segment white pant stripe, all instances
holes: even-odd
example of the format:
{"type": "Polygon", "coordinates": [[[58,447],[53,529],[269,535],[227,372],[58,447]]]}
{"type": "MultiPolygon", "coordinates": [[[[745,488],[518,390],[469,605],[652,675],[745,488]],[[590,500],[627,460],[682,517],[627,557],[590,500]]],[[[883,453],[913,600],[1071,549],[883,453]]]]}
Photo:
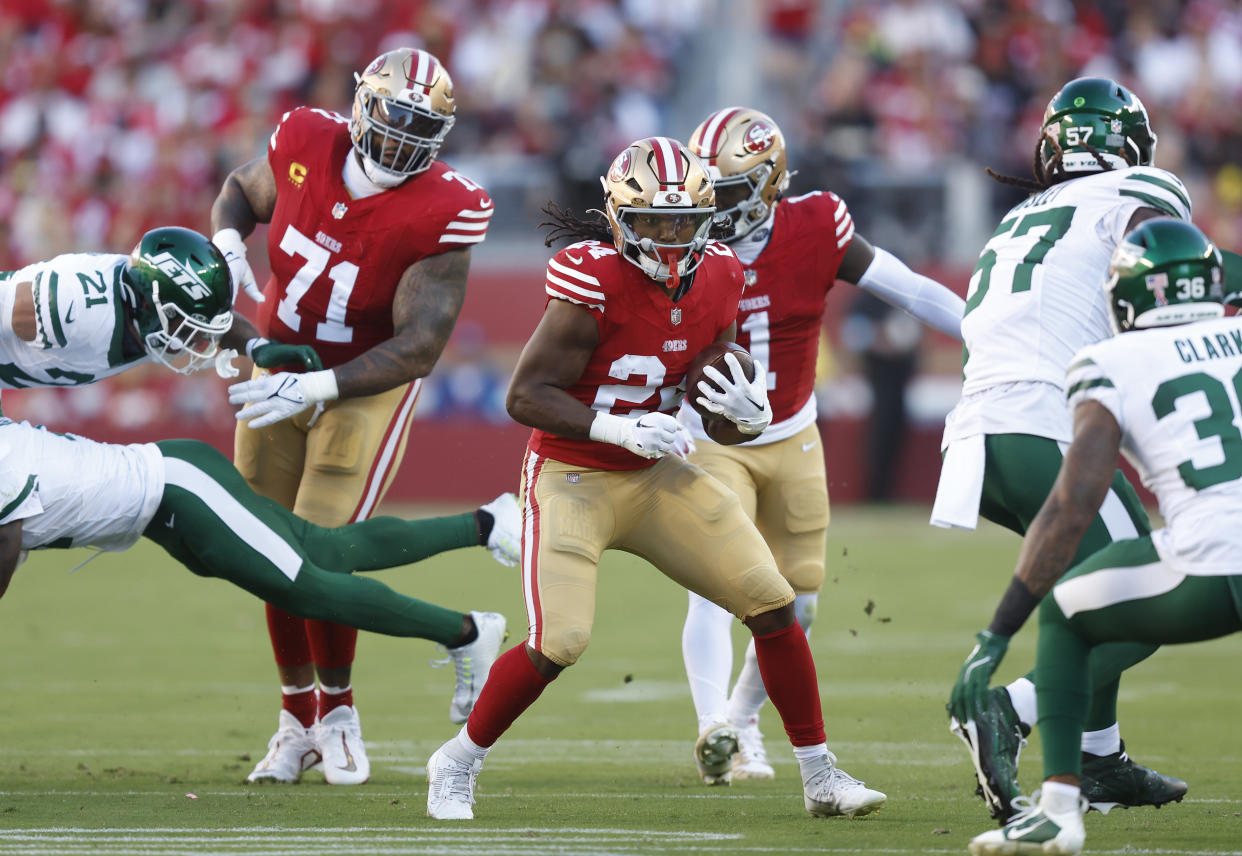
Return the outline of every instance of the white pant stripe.
{"type": "Polygon", "coordinates": [[[1161,561],[1142,566],[1101,569],[1057,584],[1051,593],[1067,619],[1080,612],[1096,610],[1126,602],[1159,596],[1173,590],[1185,579],[1185,575],[1175,571],[1161,561]]]}
{"type": "Polygon", "coordinates": [[[165,456],[166,483],[182,488],[198,496],[228,528],[240,537],[250,546],[263,555],[290,580],[295,580],[302,565],[302,558],[281,536],[269,528],[210,476],[182,459],[165,456]]]}

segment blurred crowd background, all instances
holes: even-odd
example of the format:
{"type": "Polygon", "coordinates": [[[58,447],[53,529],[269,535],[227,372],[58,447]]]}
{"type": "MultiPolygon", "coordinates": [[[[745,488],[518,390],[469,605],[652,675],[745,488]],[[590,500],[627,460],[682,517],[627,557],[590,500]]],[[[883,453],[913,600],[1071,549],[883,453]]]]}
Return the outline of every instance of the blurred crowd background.
{"type": "MultiPolygon", "coordinates": [[[[848,200],[861,233],[963,293],[974,257],[1017,192],[989,180],[982,167],[1028,176],[1043,107],[1062,82],[1087,73],[1114,76],[1142,96],[1159,136],[1156,164],[1177,173],[1191,189],[1196,221],[1225,248],[1242,244],[1242,3],[1223,0],[1078,1],[1046,0],[422,0],[5,0],[0,15],[0,270],[71,250],[127,251],[150,226],[177,224],[208,231],[210,205],[227,172],[259,154],[282,112],[305,103],[349,114],[355,73],[380,51],[401,45],[423,46],[446,63],[458,88],[458,120],[441,156],[489,189],[498,204],[494,224],[474,263],[476,271],[528,269],[536,290],[546,253],[535,227],[550,198],[584,209],[599,202],[598,177],[616,151],[633,139],[659,132],[685,139],[707,111],[738,102],[766,110],[782,125],[788,139],[795,191],[830,187],[848,200]]],[[[862,418],[871,408],[863,360],[870,351],[895,352],[933,378],[926,408],[915,394],[912,412],[932,426],[952,402],[956,350],[948,343],[885,320],[883,311],[845,301],[824,370],[843,382],[824,391],[826,413],[862,418]]],[[[503,333],[467,319],[419,410],[425,417],[461,409],[498,421],[508,359],[530,328],[503,333]]],[[[153,395],[150,382],[129,382],[68,403],[49,393],[26,409],[89,408],[88,414],[111,415],[111,395],[153,395]]],[[[175,406],[196,419],[219,410],[182,391],[175,406]]],[[[265,270],[260,241],[250,241],[257,274],[265,270]]]]}

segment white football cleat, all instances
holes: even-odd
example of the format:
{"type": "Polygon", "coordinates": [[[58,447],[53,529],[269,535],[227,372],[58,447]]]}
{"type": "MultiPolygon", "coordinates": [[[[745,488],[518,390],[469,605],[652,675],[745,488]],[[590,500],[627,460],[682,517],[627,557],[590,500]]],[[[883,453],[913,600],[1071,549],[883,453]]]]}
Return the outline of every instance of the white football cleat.
{"type": "Polygon", "coordinates": [[[460,724],[466,721],[479,695],[493,664],[499,655],[501,645],[507,637],[505,617],[499,613],[471,611],[471,615],[477,630],[477,638],[472,642],[446,651],[454,665],[456,673],[456,684],[450,707],[450,721],[460,724]]]}
{"type": "Polygon", "coordinates": [[[457,738],[452,738],[431,756],[426,765],[428,784],[427,808],[426,812],[429,817],[441,820],[473,820],[474,790],[478,774],[482,767],[482,760],[476,760],[472,763],[463,762],[449,754],[450,746],[457,738]]]}
{"type": "Polygon", "coordinates": [[[361,785],[369,780],[370,766],[360,729],[360,719],[355,706],[341,705],[333,709],[318,722],[314,729],[316,745],[322,760],[322,769],[327,783],[335,785],[361,785]]]}
{"type": "Polygon", "coordinates": [[[742,725],[735,725],[738,736],[738,749],[732,760],[732,776],[734,780],[770,780],[774,778],[774,770],[768,760],[762,734],[758,725],[758,717],[754,716],[742,725]]]}
{"type": "Polygon", "coordinates": [[[1088,801],[1080,796],[1077,806],[1063,812],[1055,812],[1043,803],[1040,791],[1036,791],[1030,798],[1019,796],[1012,800],[1013,807],[1019,811],[1003,828],[989,830],[974,837],[969,844],[969,852],[974,856],[1010,856],[1014,854],[1039,854],[1043,856],[1076,856],[1082,852],[1085,836],[1083,817],[1088,809],[1088,801]]]}
{"type": "Polygon", "coordinates": [[[732,757],[738,750],[738,733],[732,726],[726,723],[717,723],[706,728],[700,733],[694,748],[694,757],[699,774],[704,784],[713,786],[731,784],[732,776],[732,757]]]}
{"type": "Polygon", "coordinates": [[[517,566],[521,559],[522,512],[513,493],[507,491],[480,508],[493,516],[493,524],[486,546],[498,562],[509,567],[517,566]]]}
{"type": "Polygon", "coordinates": [[[866,787],[864,783],[852,777],[836,766],[837,758],[831,751],[825,753],[821,766],[804,779],[804,804],[810,815],[819,817],[840,816],[854,817],[868,814],[881,808],[886,800],[886,794],[866,787]]]}
{"type": "Polygon", "coordinates": [[[320,762],[321,757],[316,745],[314,729],[303,727],[298,719],[288,711],[281,709],[278,719],[278,731],[269,739],[268,752],[247,777],[248,782],[272,782],[297,783],[303,772],[312,768],[320,762]]]}

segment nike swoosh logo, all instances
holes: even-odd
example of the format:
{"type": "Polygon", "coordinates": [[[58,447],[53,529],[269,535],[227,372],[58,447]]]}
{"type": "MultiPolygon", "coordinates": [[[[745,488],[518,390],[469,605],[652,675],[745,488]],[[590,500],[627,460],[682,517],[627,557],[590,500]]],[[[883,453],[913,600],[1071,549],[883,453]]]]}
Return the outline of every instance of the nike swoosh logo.
{"type": "Polygon", "coordinates": [[[337,769],[349,772],[357,772],[357,767],[351,752],[348,748],[345,734],[342,733],[341,737],[342,747],[348,761],[348,764],[344,766],[337,765],[337,769]]]}
{"type": "Polygon", "coordinates": [[[169,516],[169,518],[166,522],[165,526],[171,529],[174,528],[175,513],[169,516]]]}
{"type": "Polygon", "coordinates": [[[76,304],[70,304],[65,316],[64,320],[66,324],[71,323],[75,320],[74,317],[74,311],[76,307],[76,304]]]}
{"type": "Polygon", "coordinates": [[[803,452],[809,451],[815,447],[816,444],[813,440],[812,442],[806,443],[801,444],[801,448],[803,452]]]}
{"type": "Polygon", "coordinates": [[[583,260],[581,257],[575,257],[567,253],[566,254],[566,258],[576,264],[580,265],[583,260]]]}

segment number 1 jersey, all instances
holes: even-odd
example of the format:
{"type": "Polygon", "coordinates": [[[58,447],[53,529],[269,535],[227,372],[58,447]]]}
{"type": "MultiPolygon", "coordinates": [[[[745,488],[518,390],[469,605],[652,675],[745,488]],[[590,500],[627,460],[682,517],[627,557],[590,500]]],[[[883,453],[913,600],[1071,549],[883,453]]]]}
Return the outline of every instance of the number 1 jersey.
{"type": "Polygon", "coordinates": [[[412,264],[433,255],[474,245],[483,240],[493,211],[491,199],[482,188],[440,161],[396,187],[364,198],[352,198],[342,177],[346,158],[354,156],[346,118],[327,111],[302,107],[285,114],[269,142],[268,160],[276,178],[277,198],[267,240],[272,276],[265,288],[267,300],[260,306],[259,329],[282,342],[314,345],[327,368],[342,364],[393,335],[392,302],[401,274],[412,264]]]}

